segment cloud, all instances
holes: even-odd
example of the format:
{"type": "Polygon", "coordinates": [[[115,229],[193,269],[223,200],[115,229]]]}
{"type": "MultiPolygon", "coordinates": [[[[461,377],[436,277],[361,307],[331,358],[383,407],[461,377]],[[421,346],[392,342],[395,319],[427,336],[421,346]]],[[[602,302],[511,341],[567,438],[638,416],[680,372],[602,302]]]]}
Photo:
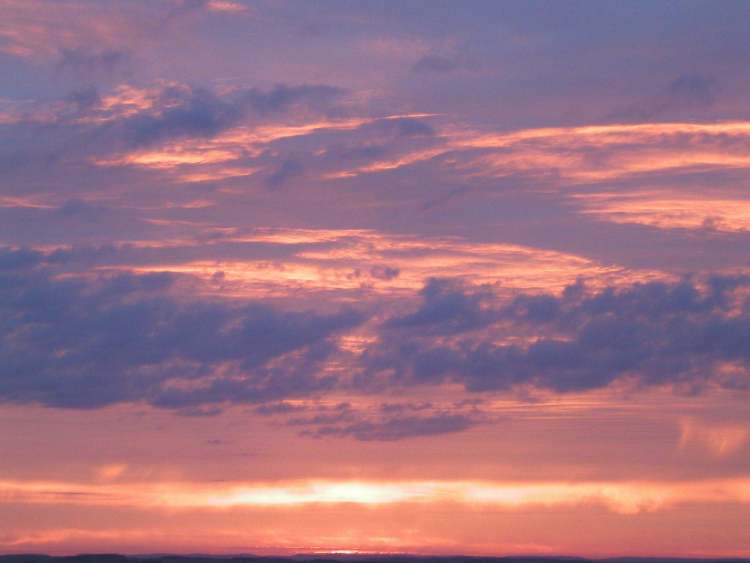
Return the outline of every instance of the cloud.
{"type": "Polygon", "coordinates": [[[453,71],[458,68],[458,63],[453,59],[447,57],[436,55],[426,55],[418,60],[412,67],[413,72],[419,73],[426,72],[436,72],[441,73],[453,71]]]}
{"type": "Polygon", "coordinates": [[[109,211],[105,207],[92,204],[80,199],[75,198],[66,201],[56,210],[59,215],[66,218],[79,218],[88,221],[96,221],[104,216],[109,211]]]}
{"type": "Polygon", "coordinates": [[[509,301],[491,300],[485,289],[460,288],[454,283],[432,280],[422,292],[422,305],[416,312],[391,318],[384,324],[379,344],[362,353],[363,371],[357,380],[362,386],[460,383],[469,391],[508,391],[526,386],[562,393],[602,388],[622,378],[633,378],[642,385],[670,385],[693,391],[712,384],[733,388],[750,387],[750,355],[744,343],[750,336],[750,302],[743,296],[750,284],[745,276],[637,284],[619,289],[610,287],[589,293],[581,283],[568,286],[562,295],[519,295],[509,301]]]}
{"type": "Polygon", "coordinates": [[[172,86],[161,90],[153,108],[148,111],[140,112],[115,124],[117,133],[132,147],[145,146],[169,139],[194,136],[203,137],[210,137],[238,123],[245,114],[245,105],[241,99],[221,97],[207,89],[182,86],[172,86]]]}
{"type": "Polygon", "coordinates": [[[617,117],[638,120],[648,120],[658,117],[678,115],[703,111],[714,105],[717,96],[718,84],[714,78],[700,73],[686,73],[676,77],[659,93],[632,105],[623,111],[614,113],[611,117],[617,117]]]}
{"type": "Polygon", "coordinates": [[[750,436],[750,430],[745,425],[728,423],[718,423],[686,417],[679,421],[680,431],[679,449],[682,450],[696,446],[715,457],[722,458],[731,456],[740,451],[750,436]]]}
{"type": "Polygon", "coordinates": [[[331,109],[331,102],[341,94],[341,90],[328,86],[308,85],[296,86],[278,85],[267,91],[252,89],[239,90],[225,95],[220,95],[209,89],[177,84],[163,88],[152,101],[151,107],[119,122],[115,122],[115,131],[133,147],[146,146],[157,142],[184,137],[211,137],[239,123],[249,114],[263,117],[290,111],[295,108],[302,108],[325,113],[331,109]]]}
{"type": "Polygon", "coordinates": [[[434,278],[429,280],[420,292],[422,299],[422,305],[415,311],[409,314],[391,318],[385,325],[389,327],[411,327],[426,331],[442,333],[451,333],[480,328],[491,322],[492,317],[487,315],[480,302],[489,295],[483,291],[467,292],[464,287],[454,281],[443,279],[434,278]]]}
{"type": "Polygon", "coordinates": [[[390,310],[402,310],[416,297],[413,308],[387,317],[370,317],[345,306],[325,312],[290,310],[247,299],[219,300],[192,295],[192,277],[162,272],[148,274],[106,273],[72,274],[72,269],[110,259],[120,250],[106,247],[82,247],[45,252],[21,248],[0,250],[0,401],[74,408],[93,408],[123,402],[143,402],[192,416],[217,415],[226,403],[260,404],[259,414],[284,416],[311,436],[350,436],[360,440],[393,440],[407,437],[460,431],[484,420],[479,410],[427,404],[420,408],[392,405],[375,412],[348,406],[336,410],[304,409],[283,401],[342,392],[364,395],[396,391],[406,386],[460,384],[469,392],[520,392],[529,388],[564,393],[599,389],[624,379],[642,386],[667,386],[695,393],[710,385],[740,390],[750,387],[750,355],[745,344],[750,336],[750,278],[743,276],[697,277],[593,289],[580,282],[568,286],[560,293],[508,293],[489,285],[473,286],[456,280],[432,279],[417,294],[390,310]],[[356,348],[339,348],[337,335],[355,336],[356,348]],[[367,320],[370,332],[365,339],[353,332],[367,320]]]}
{"type": "Polygon", "coordinates": [[[293,159],[285,159],[268,178],[267,183],[270,187],[278,187],[283,185],[289,180],[302,174],[304,170],[303,166],[300,163],[293,159]]]}
{"type": "Polygon", "coordinates": [[[234,14],[248,11],[248,6],[243,4],[226,0],[208,0],[207,6],[209,10],[219,12],[225,12],[234,14]]]}
{"type": "Polygon", "coordinates": [[[32,268],[43,259],[32,251],[11,250],[0,253],[0,264],[8,266],[0,274],[0,305],[3,320],[0,330],[0,401],[19,403],[35,403],[57,407],[90,408],[122,402],[143,402],[174,409],[194,409],[228,402],[251,403],[309,394],[330,387],[335,380],[317,371],[322,362],[337,350],[330,337],[361,322],[363,316],[349,309],[331,313],[285,311],[257,302],[234,303],[179,299],[171,293],[177,278],[170,274],[127,274],[59,280],[45,267],[32,268]]]}
{"type": "Polygon", "coordinates": [[[441,75],[451,75],[459,71],[467,71],[474,72],[478,70],[483,66],[481,60],[472,54],[458,51],[450,53],[429,53],[424,55],[414,62],[411,68],[411,72],[416,75],[424,77],[430,75],[438,76],[441,75]]]}
{"type": "Polygon", "coordinates": [[[43,254],[27,248],[13,249],[4,248],[0,250],[0,271],[5,270],[15,270],[37,266],[43,258],[43,254]]]}
{"type": "Polygon", "coordinates": [[[59,51],[59,57],[56,63],[59,70],[70,74],[75,78],[79,80],[102,78],[110,78],[124,75],[132,61],[132,53],[126,49],[108,48],[96,50],[80,46],[75,47],[62,47],[59,51]]]}
{"type": "Polygon", "coordinates": [[[180,83],[172,82],[148,89],[122,88],[105,96],[92,87],[78,89],[61,100],[46,104],[37,104],[36,111],[26,113],[10,126],[0,128],[0,166],[8,170],[80,160],[110,162],[113,154],[118,155],[186,139],[207,140],[241,124],[258,124],[281,117],[337,114],[342,111],[336,103],[344,92],[336,87],[321,85],[302,85],[294,86],[279,84],[269,89],[247,88],[226,92],[180,83]]]}
{"type": "Polygon", "coordinates": [[[85,88],[80,88],[72,92],[67,96],[66,101],[72,102],[78,109],[82,113],[96,106],[101,100],[97,89],[93,85],[85,88]]]}
{"type": "Polygon", "coordinates": [[[399,138],[403,137],[408,138],[431,137],[435,135],[435,131],[433,127],[423,119],[411,117],[391,117],[393,118],[379,119],[361,126],[356,130],[363,133],[368,137],[378,137],[384,139],[391,140],[392,137],[399,138]]]}
{"type": "Polygon", "coordinates": [[[369,271],[371,276],[376,279],[389,281],[394,279],[398,277],[401,271],[397,268],[381,265],[377,265],[372,267],[371,267],[369,271]]]}
{"type": "MultiPolygon", "coordinates": [[[[378,412],[374,415],[365,409],[360,410],[351,407],[350,403],[342,403],[334,407],[319,407],[310,414],[290,418],[287,423],[292,426],[307,428],[299,434],[315,438],[342,437],[350,437],[360,441],[395,441],[409,438],[439,435],[464,431],[482,422],[484,418],[478,409],[466,410],[455,405],[449,410],[442,410],[429,403],[383,403],[378,412]]],[[[262,414],[277,414],[285,411],[270,411],[262,414]]]]}
{"type": "Polygon", "coordinates": [[[689,106],[708,106],[714,103],[716,94],[716,90],[717,84],[715,79],[696,73],[680,75],[669,84],[669,92],[674,101],[681,104],[689,106]]]}
{"type": "Polygon", "coordinates": [[[463,431],[477,424],[477,421],[463,414],[439,413],[434,415],[424,416],[397,416],[375,421],[361,420],[347,424],[335,425],[322,425],[314,431],[305,434],[316,437],[342,437],[349,436],[361,441],[392,441],[422,436],[432,436],[463,431]]]}
{"type": "MultiPolygon", "coordinates": [[[[262,481],[229,481],[213,482],[156,480],[153,484],[123,479],[107,480],[91,483],[5,479],[0,482],[0,491],[5,497],[28,504],[98,506],[131,506],[142,510],[154,507],[174,509],[200,508],[265,507],[286,508],[303,505],[354,504],[368,506],[423,504],[438,506],[445,503],[454,511],[462,505],[503,509],[539,509],[543,507],[596,506],[618,514],[635,515],[644,512],[654,512],[694,504],[704,505],[708,509],[713,504],[727,502],[742,504],[750,502],[748,478],[742,477],[698,480],[662,481],[530,480],[519,482],[497,480],[449,479],[416,480],[412,479],[306,479],[262,481]]],[[[547,561],[547,559],[511,557],[494,559],[498,561],[547,561]]],[[[549,561],[571,561],[566,558],[549,561]]],[[[698,561],[689,559],[677,559],[681,561],[698,561]]]]}
{"type": "Polygon", "coordinates": [[[306,85],[292,86],[284,84],[278,84],[266,92],[259,89],[251,89],[241,92],[239,98],[248,102],[254,111],[261,115],[266,115],[290,110],[296,106],[302,105],[310,109],[324,114],[334,111],[333,102],[342,96],[343,90],[334,86],[324,85],[306,85]]]}

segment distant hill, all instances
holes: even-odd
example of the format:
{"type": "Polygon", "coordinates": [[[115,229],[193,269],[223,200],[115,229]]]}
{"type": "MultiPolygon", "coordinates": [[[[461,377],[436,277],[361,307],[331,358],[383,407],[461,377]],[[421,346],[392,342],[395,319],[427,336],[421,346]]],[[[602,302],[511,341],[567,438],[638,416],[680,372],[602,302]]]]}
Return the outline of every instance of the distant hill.
{"type": "Polygon", "coordinates": [[[71,556],[51,556],[39,554],[0,555],[0,563],[298,563],[302,562],[319,563],[340,563],[349,561],[357,563],[535,563],[750,563],[750,559],[726,558],[706,558],[702,559],[650,557],[625,557],[593,560],[575,557],[543,557],[531,556],[491,557],[455,556],[378,555],[340,555],[336,554],[281,556],[254,556],[250,555],[234,556],[180,555],[159,555],[127,556],[115,554],[86,554],[71,556]]]}

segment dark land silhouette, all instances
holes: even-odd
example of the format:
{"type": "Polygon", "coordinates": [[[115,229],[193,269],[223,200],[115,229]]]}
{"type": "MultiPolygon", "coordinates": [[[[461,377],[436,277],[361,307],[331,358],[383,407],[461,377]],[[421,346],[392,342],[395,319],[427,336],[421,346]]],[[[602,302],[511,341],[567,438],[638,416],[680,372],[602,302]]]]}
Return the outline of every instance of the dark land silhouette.
{"type": "Polygon", "coordinates": [[[13,555],[0,555],[0,563],[294,563],[298,562],[323,563],[341,563],[345,562],[364,563],[592,563],[750,563],[750,558],[686,558],[652,557],[623,557],[596,559],[580,557],[544,556],[510,556],[506,557],[462,556],[383,555],[373,554],[346,555],[334,554],[304,554],[289,556],[259,556],[251,555],[229,556],[181,555],[147,555],[85,554],[69,556],[53,556],[38,554],[17,554],[13,555]]]}

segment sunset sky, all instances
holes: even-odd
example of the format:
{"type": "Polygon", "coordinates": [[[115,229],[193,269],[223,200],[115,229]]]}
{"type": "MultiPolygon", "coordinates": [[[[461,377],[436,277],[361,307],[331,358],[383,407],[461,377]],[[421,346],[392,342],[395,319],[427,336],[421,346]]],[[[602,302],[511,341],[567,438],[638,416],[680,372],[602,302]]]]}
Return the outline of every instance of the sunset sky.
{"type": "Polygon", "coordinates": [[[750,556],[750,1],[486,1],[0,0],[0,552],[279,553],[346,551],[413,553],[750,556]]]}

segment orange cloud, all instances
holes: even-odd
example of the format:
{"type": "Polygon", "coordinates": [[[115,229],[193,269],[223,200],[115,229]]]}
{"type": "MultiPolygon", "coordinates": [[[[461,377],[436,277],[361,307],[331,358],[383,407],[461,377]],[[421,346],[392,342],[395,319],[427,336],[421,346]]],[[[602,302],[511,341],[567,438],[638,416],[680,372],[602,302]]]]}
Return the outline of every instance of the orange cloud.
{"type": "MultiPolygon", "coordinates": [[[[222,133],[211,139],[186,139],[167,143],[153,149],[134,151],[111,158],[94,160],[94,164],[101,166],[118,166],[131,165],[168,172],[175,171],[177,180],[189,181],[193,178],[219,179],[238,175],[215,175],[210,165],[232,162],[262,154],[268,144],[284,139],[309,135],[316,132],[330,130],[351,130],[376,120],[368,118],[350,118],[346,119],[313,121],[308,123],[280,124],[236,127],[222,133]]],[[[140,89],[125,85],[120,87],[111,95],[103,99],[94,118],[86,118],[90,121],[109,121],[132,115],[141,111],[147,111],[153,107],[156,90],[140,89]]],[[[366,169],[362,172],[395,168],[422,157],[405,156],[393,163],[373,164],[372,170],[366,169]]],[[[404,114],[384,117],[386,120],[404,118],[427,117],[431,114],[404,114]]],[[[355,172],[341,172],[342,176],[354,176],[355,172]]],[[[233,166],[238,170],[239,162],[235,162],[233,166]]]]}
{"type": "Polygon", "coordinates": [[[582,212],[610,222],[639,224],[668,229],[680,228],[689,229],[706,229],[723,232],[738,232],[750,230],[750,202],[739,198],[719,198],[667,190],[661,191],[646,191],[638,190],[624,193],[608,193],[584,194],[572,196],[583,206],[582,212]]]}
{"type": "Polygon", "coordinates": [[[136,5],[136,10],[127,13],[117,8],[101,3],[58,2],[53,0],[0,0],[0,11],[4,14],[0,21],[0,51],[27,59],[48,59],[58,56],[62,50],[69,50],[96,45],[105,48],[127,48],[140,33],[136,21],[141,12],[136,5]]]}
{"type": "Polygon", "coordinates": [[[731,456],[742,448],[750,436],[750,430],[746,425],[736,424],[721,424],[711,423],[690,418],[682,418],[680,422],[680,430],[679,449],[684,449],[695,445],[706,450],[713,455],[720,458],[731,456]]]}
{"type": "Polygon", "coordinates": [[[544,174],[552,169],[566,179],[578,182],[589,182],[620,178],[631,175],[682,169],[749,168],[750,159],[741,143],[737,147],[720,142],[727,138],[742,141],[750,140],[750,122],[700,123],[620,124],[559,128],[542,128],[516,131],[507,133],[478,135],[470,133],[459,133],[452,144],[459,149],[482,149],[485,153],[458,165],[475,174],[489,176],[523,172],[544,174]]]}
{"type": "Polygon", "coordinates": [[[245,5],[227,0],[210,0],[207,5],[209,10],[218,12],[239,13],[247,11],[248,7],[245,5]]]}
{"type": "Polygon", "coordinates": [[[462,278],[477,284],[501,284],[504,290],[557,291],[580,278],[591,279],[595,284],[619,283],[662,276],[656,272],[633,272],[620,267],[606,265],[575,255],[512,244],[470,242],[459,238],[431,238],[381,233],[369,230],[262,229],[251,233],[224,237],[221,242],[268,242],[278,244],[325,244],[321,249],[302,249],[290,257],[258,260],[204,260],[136,267],[137,271],[168,271],[190,274],[210,282],[217,271],[222,272],[222,290],[225,295],[282,296],[301,289],[312,291],[365,291],[380,294],[405,294],[421,288],[428,277],[462,278]],[[380,265],[389,270],[373,270],[374,265],[380,265]]]}

